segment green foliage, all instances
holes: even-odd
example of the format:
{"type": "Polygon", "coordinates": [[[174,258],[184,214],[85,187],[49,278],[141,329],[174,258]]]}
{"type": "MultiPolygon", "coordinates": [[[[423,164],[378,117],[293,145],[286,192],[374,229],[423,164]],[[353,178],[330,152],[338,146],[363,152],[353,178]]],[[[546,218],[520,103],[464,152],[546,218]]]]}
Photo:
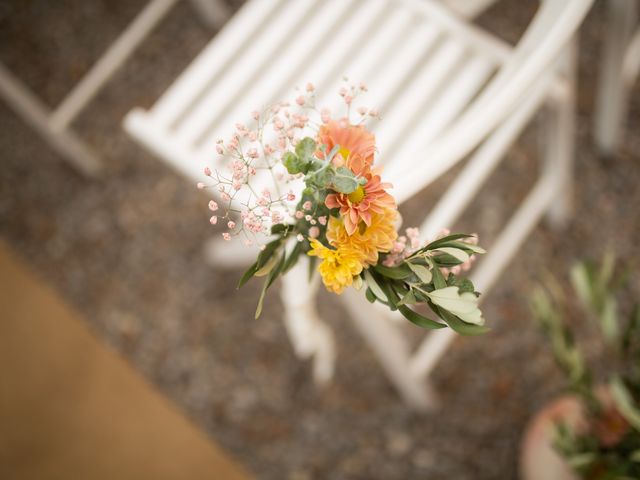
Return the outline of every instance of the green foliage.
{"type": "Polygon", "coordinates": [[[573,293],[585,310],[586,316],[594,319],[602,336],[610,372],[609,389],[613,403],[604,405],[594,393],[593,377],[583,355],[563,317],[563,312],[568,296],[552,277],[534,291],[531,302],[534,317],[550,341],[555,360],[567,377],[570,390],[580,399],[586,408],[586,420],[589,428],[576,431],[566,424],[557,424],[554,447],[563,455],[567,462],[582,478],[615,479],[640,479],[640,326],[640,306],[634,305],[626,322],[620,311],[616,295],[621,283],[616,274],[614,257],[608,252],[599,265],[583,262],[576,264],[571,270],[570,275],[573,293]],[[603,443],[600,436],[602,429],[618,428],[614,442],[603,443]],[[613,422],[608,418],[617,413],[627,425],[620,428],[619,421],[613,422]]]}
{"type": "Polygon", "coordinates": [[[283,165],[286,167],[288,172],[293,175],[301,173],[306,174],[312,169],[315,163],[315,152],[317,148],[316,142],[311,137],[306,137],[297,144],[295,149],[295,153],[291,152],[286,152],[282,158],[283,165]]]}
{"type": "Polygon", "coordinates": [[[360,185],[358,179],[353,172],[349,169],[345,167],[338,167],[335,172],[332,179],[332,185],[334,189],[338,192],[345,194],[349,194],[355,191],[358,187],[360,185]]]}

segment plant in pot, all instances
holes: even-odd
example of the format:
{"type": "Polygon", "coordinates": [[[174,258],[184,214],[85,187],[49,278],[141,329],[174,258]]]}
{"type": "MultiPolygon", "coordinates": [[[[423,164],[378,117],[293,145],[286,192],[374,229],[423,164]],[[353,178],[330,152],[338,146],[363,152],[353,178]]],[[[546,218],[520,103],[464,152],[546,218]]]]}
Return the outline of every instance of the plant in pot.
{"type": "Polygon", "coordinates": [[[605,378],[598,382],[585,359],[584,348],[579,348],[573,334],[564,317],[567,304],[565,291],[553,277],[535,290],[531,301],[534,316],[550,342],[555,360],[567,378],[568,394],[547,406],[530,423],[524,437],[520,462],[522,480],[562,480],[566,479],[619,480],[640,479],[640,304],[627,305],[621,291],[624,282],[615,272],[613,255],[607,253],[599,265],[583,262],[575,265],[571,271],[572,294],[577,297],[586,315],[597,325],[605,359],[605,378]]]}

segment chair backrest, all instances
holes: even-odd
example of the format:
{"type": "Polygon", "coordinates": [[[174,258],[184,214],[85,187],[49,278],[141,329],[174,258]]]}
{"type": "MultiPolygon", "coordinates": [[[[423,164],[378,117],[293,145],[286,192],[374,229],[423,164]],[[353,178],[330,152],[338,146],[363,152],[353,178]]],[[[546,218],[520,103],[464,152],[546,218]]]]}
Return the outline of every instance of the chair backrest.
{"type": "MultiPolygon", "coordinates": [[[[481,93],[456,121],[438,138],[414,156],[415,160],[390,164],[386,174],[396,186],[395,197],[401,202],[415,194],[457,163],[481,143],[521,102],[535,83],[542,78],[558,59],[562,50],[569,42],[592,5],[593,0],[543,0],[538,11],[507,62],[501,68],[481,93]]],[[[432,0],[402,0],[429,15],[441,15],[451,28],[466,29],[465,23],[446,15],[439,4],[432,0]]]]}

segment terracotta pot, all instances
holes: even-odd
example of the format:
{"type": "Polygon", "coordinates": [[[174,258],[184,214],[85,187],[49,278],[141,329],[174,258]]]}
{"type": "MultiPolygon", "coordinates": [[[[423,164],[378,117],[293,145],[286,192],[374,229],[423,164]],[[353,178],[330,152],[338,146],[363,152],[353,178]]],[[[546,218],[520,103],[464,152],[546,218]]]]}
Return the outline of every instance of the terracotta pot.
{"type": "Polygon", "coordinates": [[[559,421],[565,421],[570,427],[575,427],[583,423],[582,407],[576,398],[569,396],[564,396],[551,403],[536,415],[528,425],[522,442],[519,468],[521,480],[579,480],[578,476],[574,474],[561,456],[556,452],[551,444],[555,429],[555,424],[559,421]]]}
{"type": "Polygon", "coordinates": [[[614,445],[618,442],[629,428],[628,424],[617,411],[609,388],[605,385],[599,385],[595,391],[595,395],[605,410],[604,415],[599,421],[587,426],[584,417],[582,404],[574,396],[564,396],[551,403],[536,415],[528,426],[523,439],[520,458],[520,476],[522,480],[579,480],[578,476],[570,469],[564,460],[555,450],[552,445],[555,428],[555,424],[562,421],[574,430],[584,432],[591,430],[593,434],[598,436],[599,443],[614,445]]]}

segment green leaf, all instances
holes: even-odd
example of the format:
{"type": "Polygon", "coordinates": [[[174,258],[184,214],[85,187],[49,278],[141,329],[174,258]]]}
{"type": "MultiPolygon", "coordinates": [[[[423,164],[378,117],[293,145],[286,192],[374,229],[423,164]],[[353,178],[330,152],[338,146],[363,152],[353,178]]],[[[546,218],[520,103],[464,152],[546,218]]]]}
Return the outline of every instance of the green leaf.
{"type": "Polygon", "coordinates": [[[267,278],[267,288],[271,286],[271,285],[280,274],[283,270],[284,264],[285,266],[286,256],[286,252],[283,252],[283,254],[281,258],[276,267],[272,270],[270,274],[267,278]]]}
{"type": "Polygon", "coordinates": [[[280,224],[276,224],[272,225],[271,230],[271,234],[274,235],[282,233],[287,231],[291,228],[293,228],[293,225],[289,224],[278,223],[280,224]]]}
{"type": "Polygon", "coordinates": [[[309,259],[309,272],[308,279],[310,283],[313,279],[313,275],[315,274],[316,268],[315,269],[318,259],[318,257],[314,256],[310,256],[309,259]]]}
{"type": "Polygon", "coordinates": [[[640,430],[640,411],[635,403],[631,394],[620,377],[615,375],[610,382],[610,387],[613,399],[619,412],[636,430],[640,430]]]}
{"type": "Polygon", "coordinates": [[[255,313],[254,318],[257,319],[259,318],[262,312],[263,307],[263,303],[267,288],[267,282],[265,279],[265,282],[261,291],[255,313]]]}
{"type": "Polygon", "coordinates": [[[283,273],[288,272],[297,262],[299,256],[302,251],[303,247],[302,242],[296,242],[296,243],[292,250],[283,267],[283,273]]]}
{"type": "Polygon", "coordinates": [[[409,290],[401,299],[397,304],[399,308],[400,305],[412,305],[418,303],[418,302],[415,295],[413,290],[409,290]]]}
{"type": "Polygon", "coordinates": [[[359,186],[358,180],[355,175],[352,171],[345,167],[339,167],[336,171],[333,180],[333,185],[336,191],[345,194],[349,194],[355,191],[359,186]]]}
{"type": "Polygon", "coordinates": [[[420,280],[422,282],[427,284],[431,282],[433,278],[431,271],[426,267],[421,265],[417,265],[410,262],[406,263],[409,267],[416,275],[420,280]]]}
{"type": "Polygon", "coordinates": [[[376,297],[374,293],[372,292],[370,288],[367,288],[365,292],[366,299],[371,303],[375,303],[376,299],[376,297]]]}
{"type": "Polygon", "coordinates": [[[279,238],[274,240],[266,245],[264,250],[262,250],[258,256],[257,261],[244,273],[239,282],[237,288],[239,289],[249,281],[258,271],[264,267],[271,257],[275,251],[280,245],[283,239],[279,238]]]}
{"type": "Polygon", "coordinates": [[[337,153],[340,149],[340,145],[334,145],[334,146],[331,151],[330,151],[326,157],[325,161],[328,165],[332,160],[333,158],[337,153]]]}
{"type": "Polygon", "coordinates": [[[589,307],[592,303],[592,294],[593,296],[592,286],[587,267],[584,263],[579,263],[574,265],[570,272],[570,278],[574,290],[580,299],[584,306],[589,307]]]}
{"type": "Polygon", "coordinates": [[[447,287],[447,284],[442,273],[438,267],[432,269],[433,281],[434,287],[437,289],[441,289],[447,287]]]}
{"type": "Polygon", "coordinates": [[[300,159],[306,163],[308,163],[312,160],[317,149],[317,144],[313,139],[309,137],[305,137],[296,145],[295,150],[296,154],[300,159]]]}
{"type": "Polygon", "coordinates": [[[459,278],[452,274],[450,274],[447,280],[448,285],[453,286],[457,286],[460,293],[467,292],[471,293],[475,293],[475,287],[470,279],[466,278],[459,278]]]}
{"type": "Polygon", "coordinates": [[[368,270],[364,270],[364,277],[367,284],[369,288],[375,296],[383,302],[388,303],[389,299],[373,276],[368,270]]]}
{"type": "Polygon", "coordinates": [[[437,248],[441,246],[445,246],[447,243],[455,240],[459,240],[459,239],[472,237],[472,235],[466,234],[453,234],[441,238],[434,241],[425,246],[420,250],[432,250],[437,248]]]}
{"type": "Polygon", "coordinates": [[[387,267],[383,265],[379,264],[373,267],[376,272],[384,276],[389,278],[401,280],[411,276],[412,272],[410,268],[406,264],[402,264],[392,267],[387,267]]]}
{"type": "Polygon", "coordinates": [[[435,263],[441,267],[450,267],[458,265],[462,263],[459,259],[450,255],[446,253],[440,253],[433,256],[434,263],[435,263]]]}
{"type": "Polygon", "coordinates": [[[433,307],[437,309],[438,313],[451,328],[458,333],[465,336],[473,336],[483,334],[491,330],[487,326],[481,325],[470,324],[461,320],[446,309],[434,305],[433,307]]]}
{"type": "Polygon", "coordinates": [[[286,152],[282,158],[282,163],[286,168],[289,174],[296,175],[294,174],[305,173],[306,168],[306,163],[298,157],[298,156],[291,152],[286,152]]]}
{"type": "Polygon", "coordinates": [[[278,261],[278,259],[276,255],[272,255],[266,263],[254,273],[254,276],[259,277],[265,276],[269,274],[276,265],[278,261]]]}
{"type": "Polygon", "coordinates": [[[434,320],[428,318],[403,305],[398,304],[398,309],[402,315],[414,324],[420,327],[428,329],[436,329],[445,328],[446,324],[438,322],[434,320]]]}
{"type": "Polygon", "coordinates": [[[237,289],[238,289],[245,285],[254,275],[257,270],[257,266],[258,264],[256,261],[251,267],[245,271],[240,280],[238,284],[237,289]]]}
{"type": "Polygon", "coordinates": [[[262,312],[263,307],[263,303],[265,296],[266,292],[273,282],[278,276],[281,272],[284,265],[286,256],[286,251],[282,256],[277,266],[270,271],[266,278],[259,298],[258,303],[255,314],[255,319],[258,319],[262,312]]]}
{"type": "Polygon", "coordinates": [[[439,307],[448,311],[466,323],[477,325],[484,325],[484,320],[482,314],[478,306],[478,299],[473,293],[467,292],[460,292],[457,286],[448,286],[448,287],[431,291],[428,295],[431,301],[439,307]]]}
{"type": "Polygon", "coordinates": [[[580,453],[569,456],[566,459],[567,463],[571,468],[576,469],[580,469],[588,466],[592,464],[597,458],[595,453],[591,452],[586,452],[584,453],[580,453]]]}
{"type": "Polygon", "coordinates": [[[466,262],[469,258],[469,255],[463,250],[457,248],[449,247],[440,247],[435,250],[442,252],[451,256],[458,260],[462,263],[466,262]]]}
{"type": "Polygon", "coordinates": [[[451,241],[446,246],[465,250],[466,251],[470,251],[477,254],[485,254],[486,250],[479,246],[474,244],[465,243],[460,241],[451,241]]]}
{"type": "Polygon", "coordinates": [[[263,267],[274,253],[276,249],[280,246],[283,239],[279,238],[265,245],[264,251],[263,249],[258,256],[257,261],[257,270],[263,267]]]}

